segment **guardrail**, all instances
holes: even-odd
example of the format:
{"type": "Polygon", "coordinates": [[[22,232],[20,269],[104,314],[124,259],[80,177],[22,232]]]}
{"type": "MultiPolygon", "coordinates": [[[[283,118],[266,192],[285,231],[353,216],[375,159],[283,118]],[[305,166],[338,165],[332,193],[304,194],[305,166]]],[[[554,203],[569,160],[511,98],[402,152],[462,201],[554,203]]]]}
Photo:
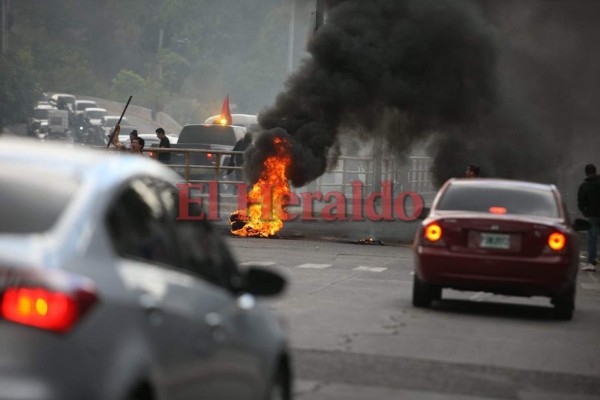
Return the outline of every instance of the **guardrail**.
{"type": "MultiPolygon", "coordinates": [[[[236,151],[183,148],[162,148],[152,147],[143,150],[156,160],[159,153],[183,154],[183,163],[166,163],[165,165],[177,172],[185,183],[206,183],[215,181],[220,184],[234,185],[248,183],[240,179],[235,179],[235,171],[243,171],[242,167],[228,165],[229,157],[244,153],[236,151]],[[201,154],[210,155],[214,160],[208,165],[192,164],[193,154],[201,154]]],[[[374,158],[368,157],[339,156],[336,166],[304,187],[293,189],[299,193],[306,191],[326,193],[335,191],[351,195],[353,189],[352,182],[361,181],[366,193],[370,193],[373,189],[375,181],[374,172],[374,158]]],[[[419,157],[420,163],[417,171],[410,168],[415,164],[404,165],[391,157],[382,159],[381,176],[379,182],[391,182],[392,190],[396,193],[404,191],[413,191],[422,195],[428,204],[435,192],[425,172],[422,162],[423,157],[419,157]],[[421,185],[415,185],[414,173],[418,172],[421,185]]]]}

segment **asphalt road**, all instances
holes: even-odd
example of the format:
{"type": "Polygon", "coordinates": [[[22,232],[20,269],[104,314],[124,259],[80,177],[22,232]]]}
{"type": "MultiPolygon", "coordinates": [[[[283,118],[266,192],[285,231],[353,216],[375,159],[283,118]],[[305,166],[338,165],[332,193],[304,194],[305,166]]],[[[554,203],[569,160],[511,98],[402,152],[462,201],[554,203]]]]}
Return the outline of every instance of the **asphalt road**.
{"type": "Polygon", "coordinates": [[[600,277],[586,272],[579,274],[577,309],[573,321],[563,322],[552,320],[549,300],[542,298],[520,298],[445,290],[442,301],[429,310],[413,308],[411,304],[413,257],[410,245],[359,245],[346,240],[323,239],[312,235],[309,240],[284,234],[280,239],[266,239],[227,237],[240,262],[270,266],[287,276],[290,283],[287,294],[269,302],[288,322],[294,353],[296,381],[296,397],[303,400],[464,399],[599,399],[600,393],[600,277]]]}

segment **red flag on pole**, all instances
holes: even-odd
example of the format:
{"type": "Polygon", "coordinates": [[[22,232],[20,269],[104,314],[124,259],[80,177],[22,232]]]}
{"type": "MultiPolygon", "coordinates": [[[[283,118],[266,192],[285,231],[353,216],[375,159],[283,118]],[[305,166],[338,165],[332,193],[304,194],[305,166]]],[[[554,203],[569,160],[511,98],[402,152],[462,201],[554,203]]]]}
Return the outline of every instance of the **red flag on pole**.
{"type": "Polygon", "coordinates": [[[229,106],[229,96],[228,93],[223,103],[220,115],[219,122],[222,125],[231,125],[232,123],[232,118],[229,106]]]}

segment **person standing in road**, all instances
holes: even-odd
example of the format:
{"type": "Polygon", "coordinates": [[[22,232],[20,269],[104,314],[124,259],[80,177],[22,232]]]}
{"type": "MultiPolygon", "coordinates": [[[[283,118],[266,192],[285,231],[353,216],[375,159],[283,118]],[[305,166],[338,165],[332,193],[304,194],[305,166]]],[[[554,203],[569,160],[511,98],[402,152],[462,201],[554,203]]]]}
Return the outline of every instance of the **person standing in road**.
{"type": "Polygon", "coordinates": [[[133,139],[138,138],[138,131],[134,129],[129,134],[130,141],[129,146],[130,151],[132,148],[133,139]]]}
{"type": "MultiPolygon", "coordinates": [[[[236,151],[243,152],[247,149],[252,142],[252,134],[248,132],[243,138],[237,141],[232,150],[232,151],[236,151]]],[[[235,154],[230,157],[229,161],[228,166],[233,167],[242,167],[244,159],[244,154],[235,154]]],[[[241,180],[242,176],[241,172],[242,171],[238,170],[228,169],[227,176],[233,171],[236,180],[241,180]]]]}
{"type": "Polygon", "coordinates": [[[478,165],[472,164],[468,164],[465,173],[465,177],[470,178],[476,178],[480,176],[480,168],[478,165]]]}
{"type": "Polygon", "coordinates": [[[124,144],[119,141],[120,126],[116,124],[114,135],[111,143],[117,150],[143,155],[143,148],[145,144],[144,139],[137,136],[137,131],[135,131],[135,136],[133,136],[133,131],[130,135],[131,143],[130,142],[131,147],[127,148],[124,144]]]}
{"type": "Polygon", "coordinates": [[[140,137],[136,137],[131,140],[131,147],[130,151],[135,154],[143,155],[143,149],[145,144],[145,140],[140,137]]]}
{"type": "MultiPolygon", "coordinates": [[[[170,148],[170,141],[166,136],[164,128],[158,127],[155,132],[157,136],[157,137],[160,141],[159,146],[159,148],[170,148]]],[[[170,163],[171,159],[171,154],[168,152],[158,152],[158,160],[163,163],[170,163]]]]}
{"type": "Polygon", "coordinates": [[[597,247],[598,233],[600,229],[600,176],[597,175],[597,171],[594,164],[587,164],[585,167],[585,173],[586,177],[583,182],[579,187],[577,198],[578,207],[581,212],[588,220],[590,224],[590,228],[588,232],[588,258],[587,263],[583,265],[582,270],[596,272],[597,258],[597,247]]]}
{"type": "MultiPolygon", "coordinates": [[[[243,152],[252,144],[253,136],[251,132],[247,132],[243,138],[237,141],[232,150],[232,151],[236,151],[243,152]]],[[[228,167],[242,167],[244,160],[244,154],[236,154],[229,157],[228,167]]],[[[243,177],[242,171],[239,169],[229,169],[225,175],[229,175],[232,171],[234,174],[234,181],[241,181],[243,177]]],[[[237,187],[234,187],[233,192],[235,194],[237,194],[237,187]]]]}

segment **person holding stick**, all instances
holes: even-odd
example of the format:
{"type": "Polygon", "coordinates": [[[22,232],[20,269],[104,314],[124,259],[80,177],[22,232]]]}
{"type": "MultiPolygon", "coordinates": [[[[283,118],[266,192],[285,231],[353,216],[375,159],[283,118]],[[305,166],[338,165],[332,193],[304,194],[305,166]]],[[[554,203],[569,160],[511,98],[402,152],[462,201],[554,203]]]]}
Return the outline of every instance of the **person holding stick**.
{"type": "Polygon", "coordinates": [[[113,136],[111,143],[117,150],[130,152],[136,154],[143,155],[143,150],[145,143],[144,139],[137,136],[131,136],[131,147],[128,148],[125,144],[121,143],[119,140],[120,125],[117,124],[115,127],[115,133],[113,136]]]}

